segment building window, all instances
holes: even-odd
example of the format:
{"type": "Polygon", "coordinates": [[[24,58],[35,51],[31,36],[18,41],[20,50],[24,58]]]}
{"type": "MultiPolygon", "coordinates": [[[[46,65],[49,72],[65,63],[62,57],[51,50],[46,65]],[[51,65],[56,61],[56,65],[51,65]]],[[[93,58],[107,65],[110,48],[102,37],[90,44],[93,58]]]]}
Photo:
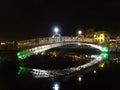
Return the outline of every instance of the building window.
{"type": "Polygon", "coordinates": [[[103,39],[101,39],[101,42],[103,42],[103,39]]]}

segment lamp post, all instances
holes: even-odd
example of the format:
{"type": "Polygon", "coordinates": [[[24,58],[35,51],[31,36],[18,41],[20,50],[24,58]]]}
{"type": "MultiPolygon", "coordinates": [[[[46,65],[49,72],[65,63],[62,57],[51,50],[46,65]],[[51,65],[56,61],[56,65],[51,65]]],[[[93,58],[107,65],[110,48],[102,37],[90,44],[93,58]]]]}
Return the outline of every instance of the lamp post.
{"type": "Polygon", "coordinates": [[[61,35],[59,33],[59,29],[60,28],[56,27],[52,30],[54,30],[54,33],[52,37],[54,38],[55,37],[60,37],[61,35]]]}
{"type": "Polygon", "coordinates": [[[59,28],[57,27],[54,28],[54,33],[57,34],[58,34],[59,30],[59,28]]]}
{"type": "Polygon", "coordinates": [[[81,36],[82,34],[82,30],[79,30],[78,32],[78,36],[81,36]]]}
{"type": "Polygon", "coordinates": [[[78,30],[77,35],[78,42],[79,41],[83,41],[83,39],[82,30],[78,30]]]}
{"type": "Polygon", "coordinates": [[[59,33],[59,29],[60,28],[56,27],[52,30],[54,30],[54,33],[52,37],[55,43],[56,42],[60,42],[60,39],[61,35],[59,33]]]}

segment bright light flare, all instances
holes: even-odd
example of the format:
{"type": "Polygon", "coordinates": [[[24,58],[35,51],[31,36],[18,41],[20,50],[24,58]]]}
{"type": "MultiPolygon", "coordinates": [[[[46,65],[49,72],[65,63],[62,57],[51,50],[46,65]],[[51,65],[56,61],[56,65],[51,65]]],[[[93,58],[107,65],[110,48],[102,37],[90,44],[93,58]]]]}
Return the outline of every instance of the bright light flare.
{"type": "Polygon", "coordinates": [[[79,46],[82,44],[78,43],[78,47],[79,46]]]}
{"type": "Polygon", "coordinates": [[[53,90],[59,90],[59,88],[60,88],[58,83],[55,83],[53,86],[53,90]]]}
{"type": "Polygon", "coordinates": [[[81,29],[80,31],[79,29],[78,34],[81,35],[82,33],[81,29]]]}
{"type": "Polygon", "coordinates": [[[96,70],[94,70],[93,73],[96,74],[96,70]]]}
{"type": "Polygon", "coordinates": [[[55,33],[58,33],[59,32],[59,28],[57,27],[55,27],[54,30],[55,33]]]}
{"type": "Polygon", "coordinates": [[[82,81],[82,77],[78,77],[78,81],[81,82],[82,81]]]}

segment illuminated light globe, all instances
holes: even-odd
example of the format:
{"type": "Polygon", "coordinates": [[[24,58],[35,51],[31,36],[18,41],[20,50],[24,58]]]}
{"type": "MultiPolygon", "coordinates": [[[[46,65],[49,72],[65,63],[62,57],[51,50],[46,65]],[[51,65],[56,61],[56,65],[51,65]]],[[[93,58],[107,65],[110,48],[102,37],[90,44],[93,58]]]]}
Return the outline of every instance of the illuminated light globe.
{"type": "Polygon", "coordinates": [[[54,30],[55,33],[58,33],[59,32],[59,28],[57,27],[55,27],[54,30]]]}
{"type": "Polygon", "coordinates": [[[78,35],[81,35],[82,33],[82,31],[80,29],[78,32],[78,35]]]}
{"type": "Polygon", "coordinates": [[[60,31],[58,27],[56,27],[52,30],[54,30],[53,34],[54,33],[52,36],[53,38],[56,37],[60,37],[61,36],[59,32],[60,31]]]}

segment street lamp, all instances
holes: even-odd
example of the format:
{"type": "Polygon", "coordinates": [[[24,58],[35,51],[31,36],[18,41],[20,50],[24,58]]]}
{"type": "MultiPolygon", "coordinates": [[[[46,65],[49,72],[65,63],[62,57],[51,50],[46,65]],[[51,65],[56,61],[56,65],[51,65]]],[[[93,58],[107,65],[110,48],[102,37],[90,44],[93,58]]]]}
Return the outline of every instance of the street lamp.
{"type": "Polygon", "coordinates": [[[54,29],[55,34],[58,34],[59,30],[58,26],[57,28],[56,26],[54,29]]]}
{"type": "Polygon", "coordinates": [[[61,35],[59,33],[59,29],[60,28],[56,27],[52,30],[54,30],[54,33],[52,37],[54,38],[55,37],[60,37],[61,35]]]}
{"type": "Polygon", "coordinates": [[[81,35],[82,33],[82,31],[80,29],[78,32],[78,35],[81,35]]]}

